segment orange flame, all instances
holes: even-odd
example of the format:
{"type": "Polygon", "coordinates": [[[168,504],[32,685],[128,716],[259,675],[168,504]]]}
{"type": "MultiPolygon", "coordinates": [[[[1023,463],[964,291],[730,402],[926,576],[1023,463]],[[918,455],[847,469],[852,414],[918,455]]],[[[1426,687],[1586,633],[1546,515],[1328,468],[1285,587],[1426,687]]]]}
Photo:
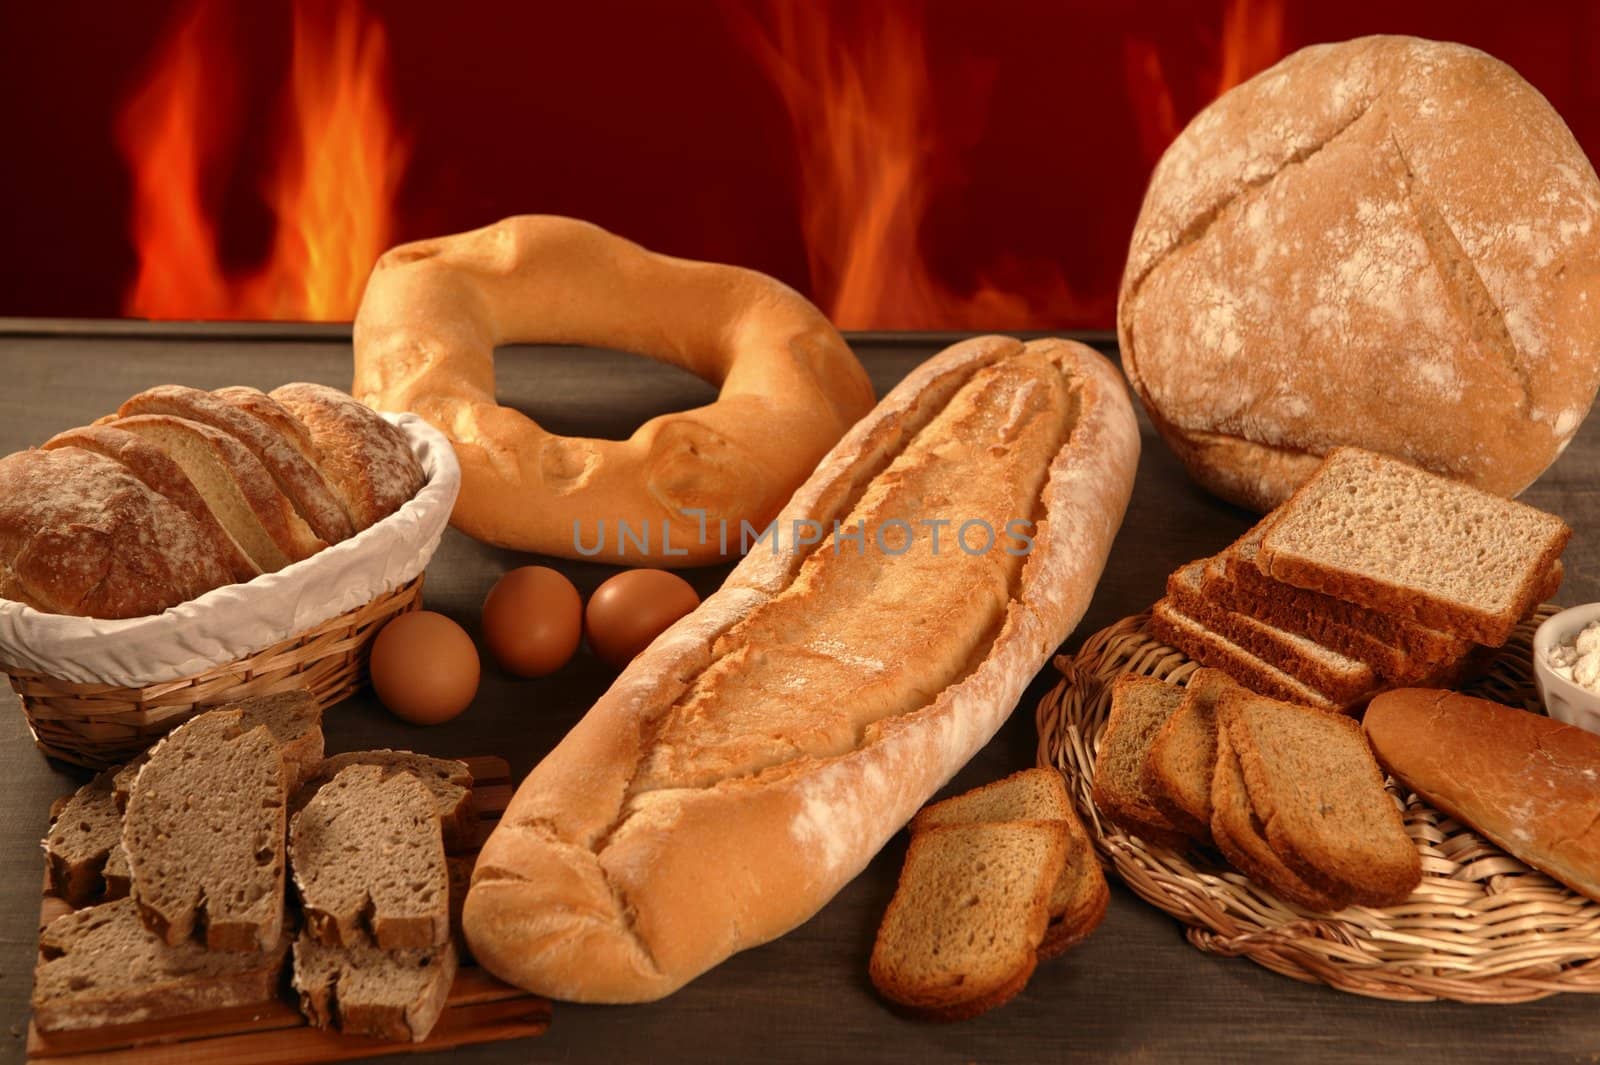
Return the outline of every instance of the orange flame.
{"type": "MultiPolygon", "coordinates": [[[[1227,0],[1222,16],[1216,79],[1206,104],[1278,61],[1285,53],[1284,0],[1227,0]]],[[[1124,42],[1125,69],[1141,144],[1152,161],[1158,158],[1183,129],[1160,54],[1151,42],[1131,37],[1124,42]]]]}
{"type": "Polygon", "coordinates": [[[853,41],[830,25],[828,4],[793,4],[780,1],[768,5],[768,19],[760,23],[740,9],[729,10],[775,84],[789,114],[802,175],[801,219],[813,289],[837,326],[844,329],[1014,329],[1109,318],[1109,301],[1087,301],[1074,292],[1056,265],[999,260],[971,291],[958,292],[933,274],[920,244],[932,192],[929,177],[938,144],[927,106],[933,96],[919,12],[904,4],[861,5],[862,31],[853,41]]]}
{"type": "Polygon", "coordinates": [[[276,224],[271,252],[264,264],[240,278],[226,276],[202,193],[204,180],[218,150],[218,112],[211,104],[229,63],[208,46],[202,5],[193,8],[124,114],[119,133],[134,175],[133,237],[140,265],[124,304],[128,314],[153,318],[273,318],[332,320],[353,318],[370,266],[391,242],[392,209],[406,155],[384,97],[388,55],[382,30],[351,0],[337,6],[330,21],[316,18],[310,0],[297,0],[294,9],[290,120],[286,148],[265,194],[276,224]]]}

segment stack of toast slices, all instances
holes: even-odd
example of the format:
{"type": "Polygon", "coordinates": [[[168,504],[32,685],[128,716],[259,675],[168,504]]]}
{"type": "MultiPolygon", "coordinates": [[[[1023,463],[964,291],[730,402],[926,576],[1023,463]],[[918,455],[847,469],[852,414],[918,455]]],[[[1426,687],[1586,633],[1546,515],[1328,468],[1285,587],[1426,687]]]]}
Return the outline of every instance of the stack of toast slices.
{"type": "Polygon", "coordinates": [[[1110,892],[1090,841],[1074,809],[1060,774],[1053,769],[1030,769],[925,808],[911,821],[911,841],[896,892],[881,923],[871,958],[870,977],[881,994],[907,1012],[927,1019],[952,1020],[973,1017],[1006,1002],[1025,986],[1039,962],[1056,957],[1085,938],[1103,920],[1110,892]]]}
{"type": "Polygon", "coordinates": [[[1312,911],[1333,912],[1352,904],[1379,906],[1403,903],[1421,880],[1420,853],[1407,835],[1397,804],[1384,788],[1383,776],[1359,726],[1347,717],[1254,694],[1215,669],[1193,671],[1185,687],[1129,673],[1114,685],[1110,719],[1099,745],[1093,789],[1096,806],[1106,818],[1139,838],[1172,848],[1210,842],[1241,873],[1286,901],[1312,911]]]}
{"type": "Polygon", "coordinates": [[[1379,691],[1406,686],[1453,686],[1484,664],[1524,617],[1559,588],[1563,573],[1560,557],[1571,530],[1555,516],[1363,449],[1338,448],[1291,498],[1222,553],[1181,567],[1168,579],[1167,595],[1152,608],[1151,634],[1203,664],[1220,669],[1255,692],[1322,710],[1342,711],[1360,707],[1379,691]]]}

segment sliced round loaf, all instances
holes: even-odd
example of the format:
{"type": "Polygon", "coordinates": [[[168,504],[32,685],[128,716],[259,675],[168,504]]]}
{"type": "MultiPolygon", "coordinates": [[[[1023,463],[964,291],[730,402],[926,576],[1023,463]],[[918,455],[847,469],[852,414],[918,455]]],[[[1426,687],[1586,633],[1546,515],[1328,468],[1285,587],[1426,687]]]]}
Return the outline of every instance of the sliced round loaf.
{"type": "Polygon", "coordinates": [[[101,454],[121,463],[149,486],[189,514],[212,542],[231,570],[235,581],[248,581],[262,571],[220,522],[182,468],[160,448],[123,429],[108,425],[78,427],[58,434],[41,446],[46,450],[70,446],[101,454]]]}
{"type": "Polygon", "coordinates": [[[172,457],[189,477],[216,516],[264,572],[274,572],[327,546],[307,525],[261,463],[244,445],[230,435],[190,419],[167,415],[139,415],[117,419],[114,426],[143,437],[172,457]]]}
{"type": "Polygon", "coordinates": [[[1388,453],[1508,497],[1531,484],[1567,445],[1590,409],[1600,377],[1600,182],[1580,146],[1546,99],[1505,64],[1471,47],[1382,35],[1305,48],[1213,102],[1175,140],[1155,169],[1134,234],[1119,299],[1118,324],[1123,366],[1157,428],[1201,485],[1227,499],[1262,511],[1278,504],[1338,445],[1356,445],[1388,453]]]}
{"type": "Polygon", "coordinates": [[[77,447],[64,447],[52,450],[26,450],[0,459],[0,595],[46,612],[111,619],[139,617],[157,613],[232,581],[232,573],[213,542],[190,514],[144,483],[121,463],[77,447]]]}
{"type": "Polygon", "coordinates": [[[124,819],[122,840],[131,872],[132,892],[146,926],[172,946],[186,941],[200,928],[210,950],[255,951],[270,949],[280,938],[284,915],[286,770],[280,749],[265,726],[245,730],[240,710],[203,713],[169,733],[154,749],[132,786],[124,819]]]}
{"type": "Polygon", "coordinates": [[[306,426],[318,450],[322,470],[343,501],[358,531],[389,515],[414,496],[424,482],[424,472],[403,435],[395,427],[365,405],[337,389],[310,383],[295,383],[277,388],[270,395],[306,426]]]}
{"type": "Polygon", "coordinates": [[[164,414],[196,421],[226,433],[242,443],[263,465],[318,539],[333,544],[354,534],[348,515],[318,470],[299,449],[308,446],[291,427],[283,428],[293,416],[275,411],[264,417],[259,412],[272,401],[267,397],[244,399],[236,393],[224,398],[200,390],[176,385],[161,385],[133,396],[119,408],[119,415],[164,414]]]}
{"type": "Polygon", "coordinates": [[[290,855],[295,883],[303,905],[305,935],[330,946],[348,946],[371,941],[384,950],[437,946],[449,939],[449,889],[440,824],[433,797],[417,777],[405,772],[387,774],[382,766],[353,764],[322,786],[292,821],[290,855]]]}

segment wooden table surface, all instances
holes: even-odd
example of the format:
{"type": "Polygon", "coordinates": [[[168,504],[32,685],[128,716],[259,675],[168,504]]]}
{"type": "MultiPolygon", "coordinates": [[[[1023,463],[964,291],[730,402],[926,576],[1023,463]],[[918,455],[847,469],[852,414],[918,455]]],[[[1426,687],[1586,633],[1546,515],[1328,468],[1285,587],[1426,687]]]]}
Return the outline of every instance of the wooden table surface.
{"type": "MultiPolygon", "coordinates": [[[[1516,1007],[1393,1003],[1364,999],[1274,975],[1248,961],[1207,956],[1186,944],[1179,925],[1114,883],[1110,913],[1088,943],[1041,968],[1014,1002],[977,1020],[949,1025],[916,1024],[892,1014],[874,997],[865,969],[874,932],[894,885],[905,846],[901,836],[812,920],[783,939],[733,958],[663,1002],[635,1007],[558,1006],[547,1037],[407,1060],[475,1063],[539,1061],[1125,1062],[1366,1061],[1380,1056],[1403,1065],[1474,1060],[1600,1061],[1600,1000],[1570,994],[1516,1007]]],[[[174,382],[205,388],[309,380],[349,388],[348,331],[323,327],[152,327],[123,324],[0,321],[0,455],[102,415],[145,386],[174,382]]],[[[431,730],[404,725],[363,694],[329,712],[326,730],[330,752],[390,744],[440,755],[503,754],[519,777],[550,749],[609,683],[609,672],[582,653],[557,677],[528,681],[508,678],[487,662],[477,701],[458,721],[431,730]]],[[[0,768],[6,813],[0,839],[0,1059],[21,1059],[36,939],[41,850],[51,800],[77,786],[84,774],[48,762],[36,751],[8,688],[0,692],[0,768]]],[[[1143,455],[1130,509],[1088,614],[1068,644],[1153,602],[1176,565],[1219,549],[1247,527],[1251,517],[1198,491],[1146,424],[1143,455]]],[[[522,408],[558,433],[623,437],[648,417],[708,401],[714,390],[683,373],[640,358],[587,350],[527,349],[501,353],[501,402],[522,408]]],[[[1525,498],[1573,525],[1562,604],[1600,599],[1600,427],[1595,419],[1525,498]]],[[[500,573],[530,558],[480,545],[451,529],[428,570],[426,603],[477,633],[479,603],[500,573]]],[[[1046,670],[998,737],[959,774],[949,790],[962,790],[1033,763],[1033,708],[1053,679],[1046,670]]],[[[912,335],[852,338],[880,395],[943,340],[912,335]]],[[[586,594],[614,570],[604,565],[557,562],[586,594]]],[[[716,588],[726,567],[687,573],[703,595],[716,588]]]]}

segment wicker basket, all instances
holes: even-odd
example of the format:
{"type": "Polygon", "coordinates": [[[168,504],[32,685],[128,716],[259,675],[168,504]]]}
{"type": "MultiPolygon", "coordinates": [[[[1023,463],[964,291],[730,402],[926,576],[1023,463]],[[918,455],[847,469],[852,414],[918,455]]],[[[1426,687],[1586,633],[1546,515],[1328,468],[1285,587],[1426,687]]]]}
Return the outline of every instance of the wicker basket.
{"type": "Polygon", "coordinates": [[[379,630],[392,618],[421,607],[422,575],[372,601],[238,661],[183,678],[140,688],[74,683],[0,664],[18,695],[37,746],[50,757],[98,769],[126,761],[199,710],[248,697],[292,689],[309,689],[323,709],[345,699],[366,683],[370,647],[379,630]]]}
{"type": "MultiPolygon", "coordinates": [[[[1315,913],[1286,902],[1245,878],[1205,847],[1176,851],[1131,835],[1098,814],[1091,787],[1099,741],[1108,715],[1111,683],[1122,673],[1136,673],[1184,684],[1197,665],[1148,634],[1148,613],[1124,619],[1089,638],[1077,655],[1056,659],[1063,679],[1038,706],[1039,764],[1061,770],[1100,852],[1135,893],[1184,923],[1190,943],[1205,951],[1250,959],[1283,975],[1371,997],[1409,1001],[1440,999],[1490,1003],[1520,1002],[1564,991],[1600,992],[1600,904],[1576,894],[1500,850],[1493,844],[1389,781],[1390,791],[1402,806],[1406,829],[1422,852],[1424,881],[1406,904],[1390,907],[1351,906],[1334,914],[1315,913]]],[[[1472,691],[1490,699],[1535,710],[1539,707],[1531,676],[1531,632],[1556,608],[1546,606],[1521,625],[1472,691]]]]}

